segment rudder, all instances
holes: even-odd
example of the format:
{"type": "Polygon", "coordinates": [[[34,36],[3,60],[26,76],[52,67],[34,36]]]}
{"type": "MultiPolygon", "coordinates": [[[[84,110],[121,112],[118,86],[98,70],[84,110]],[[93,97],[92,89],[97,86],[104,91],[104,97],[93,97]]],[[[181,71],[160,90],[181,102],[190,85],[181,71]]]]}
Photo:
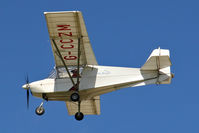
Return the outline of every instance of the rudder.
{"type": "Polygon", "coordinates": [[[173,75],[170,70],[170,66],[172,65],[170,59],[170,53],[168,49],[159,49],[161,48],[157,49],[153,50],[153,51],[147,60],[145,64],[141,67],[141,71],[146,71],[150,70],[149,71],[153,70],[158,72],[157,75],[158,73],[157,80],[157,84],[170,84],[171,80],[171,79],[173,76],[173,75]]]}

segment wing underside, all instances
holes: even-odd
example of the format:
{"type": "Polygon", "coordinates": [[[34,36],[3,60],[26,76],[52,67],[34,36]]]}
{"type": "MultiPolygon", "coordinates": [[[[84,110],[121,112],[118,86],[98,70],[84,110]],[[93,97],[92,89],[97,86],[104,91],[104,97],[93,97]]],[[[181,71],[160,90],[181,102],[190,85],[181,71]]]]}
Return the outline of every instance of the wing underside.
{"type": "MultiPolygon", "coordinates": [[[[83,114],[88,115],[99,115],[100,113],[100,96],[96,96],[96,97],[91,98],[93,99],[85,100],[81,101],[81,105],[80,109],[82,110],[80,110],[83,114]]],[[[69,115],[75,115],[76,112],[78,112],[78,106],[77,102],[73,102],[67,101],[66,104],[69,115]]]]}
{"type": "Polygon", "coordinates": [[[56,67],[63,67],[63,63],[61,61],[53,44],[53,40],[54,40],[67,66],[75,66],[77,65],[78,51],[78,40],[80,43],[80,65],[84,66],[85,65],[97,65],[97,62],[90,43],[86,29],[82,14],[80,11],[70,11],[66,12],[44,12],[46,19],[52,48],[55,60],[56,67]]]}

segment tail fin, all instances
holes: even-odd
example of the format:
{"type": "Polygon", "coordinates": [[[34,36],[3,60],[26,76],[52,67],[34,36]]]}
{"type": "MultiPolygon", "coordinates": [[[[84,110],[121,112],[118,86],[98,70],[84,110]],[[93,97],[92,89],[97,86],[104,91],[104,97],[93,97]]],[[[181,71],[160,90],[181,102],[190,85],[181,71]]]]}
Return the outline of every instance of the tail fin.
{"type": "Polygon", "coordinates": [[[161,48],[157,49],[153,50],[153,51],[147,60],[145,64],[141,67],[141,71],[152,70],[157,70],[158,72],[158,79],[157,83],[162,84],[169,84],[171,81],[171,77],[172,79],[173,75],[170,70],[170,66],[172,65],[170,59],[170,53],[168,49],[159,49],[161,48]],[[166,77],[164,76],[168,77],[166,79],[161,77],[166,77]]]}
{"type": "Polygon", "coordinates": [[[150,56],[147,60],[145,64],[141,67],[141,70],[158,70],[166,67],[171,66],[170,55],[169,50],[165,49],[159,49],[161,48],[157,49],[153,50],[153,51],[150,56]]]}

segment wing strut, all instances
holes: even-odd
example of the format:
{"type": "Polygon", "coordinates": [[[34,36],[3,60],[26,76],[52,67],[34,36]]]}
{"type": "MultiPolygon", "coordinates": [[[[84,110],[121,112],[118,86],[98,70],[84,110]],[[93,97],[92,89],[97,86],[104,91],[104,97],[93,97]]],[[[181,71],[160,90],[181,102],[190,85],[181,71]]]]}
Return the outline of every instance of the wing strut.
{"type": "Polygon", "coordinates": [[[60,57],[61,60],[70,78],[73,85],[74,87],[75,85],[75,83],[71,75],[67,66],[64,61],[64,59],[63,59],[59,50],[53,38],[52,41],[55,47],[59,57],[60,57]]]}
{"type": "Polygon", "coordinates": [[[80,48],[80,38],[78,38],[78,54],[77,67],[77,74],[78,72],[77,81],[77,91],[79,91],[79,82],[80,84],[79,79],[80,75],[79,71],[80,63],[80,51],[81,53],[80,48]]]}
{"type": "Polygon", "coordinates": [[[78,28],[78,53],[77,68],[77,75],[78,73],[77,80],[77,91],[79,91],[79,82],[80,84],[79,79],[80,75],[79,71],[80,63],[80,54],[81,56],[80,51],[81,53],[80,49],[80,45],[81,41],[80,43],[82,36],[81,37],[82,34],[80,28],[81,24],[80,26],[80,22],[78,12],[75,13],[76,24],[78,28]]]}

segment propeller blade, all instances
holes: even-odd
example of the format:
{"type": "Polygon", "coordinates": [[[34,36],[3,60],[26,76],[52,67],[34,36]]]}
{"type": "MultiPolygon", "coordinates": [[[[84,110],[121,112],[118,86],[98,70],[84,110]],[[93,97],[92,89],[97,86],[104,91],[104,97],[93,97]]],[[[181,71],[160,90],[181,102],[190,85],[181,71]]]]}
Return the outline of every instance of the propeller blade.
{"type": "Polygon", "coordinates": [[[26,84],[29,84],[29,78],[27,73],[26,77],[25,81],[26,79],[26,84]]]}
{"type": "Polygon", "coordinates": [[[29,89],[27,89],[27,109],[29,109],[29,89]]]}
{"type": "Polygon", "coordinates": [[[29,83],[29,78],[27,73],[25,79],[26,82],[27,92],[26,96],[27,94],[27,109],[29,109],[29,88],[30,90],[29,83]]]}

